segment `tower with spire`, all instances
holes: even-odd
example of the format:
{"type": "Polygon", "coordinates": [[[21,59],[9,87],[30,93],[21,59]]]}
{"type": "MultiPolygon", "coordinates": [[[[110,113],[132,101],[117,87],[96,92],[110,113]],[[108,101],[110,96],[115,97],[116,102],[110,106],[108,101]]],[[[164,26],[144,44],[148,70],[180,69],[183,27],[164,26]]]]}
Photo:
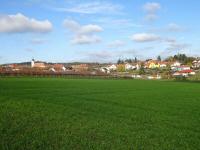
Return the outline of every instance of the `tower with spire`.
{"type": "Polygon", "coordinates": [[[35,64],[35,60],[33,59],[32,58],[31,64],[31,68],[33,68],[35,64]]]}

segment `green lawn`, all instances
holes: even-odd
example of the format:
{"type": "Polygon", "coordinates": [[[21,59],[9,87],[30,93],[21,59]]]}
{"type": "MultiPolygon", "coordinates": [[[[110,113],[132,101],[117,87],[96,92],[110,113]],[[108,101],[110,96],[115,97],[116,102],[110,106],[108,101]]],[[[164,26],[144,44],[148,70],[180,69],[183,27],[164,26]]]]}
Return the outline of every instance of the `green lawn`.
{"type": "Polygon", "coordinates": [[[10,150],[14,149],[19,150],[39,150],[50,149],[54,150],[79,149],[83,149],[87,150],[92,149],[100,149],[104,150],[108,149],[121,150],[129,149],[140,150],[153,150],[157,149],[166,150],[184,150],[188,149],[193,150],[200,149],[200,83],[161,81],[129,80],[78,79],[50,78],[0,78],[0,150],[10,150]]]}

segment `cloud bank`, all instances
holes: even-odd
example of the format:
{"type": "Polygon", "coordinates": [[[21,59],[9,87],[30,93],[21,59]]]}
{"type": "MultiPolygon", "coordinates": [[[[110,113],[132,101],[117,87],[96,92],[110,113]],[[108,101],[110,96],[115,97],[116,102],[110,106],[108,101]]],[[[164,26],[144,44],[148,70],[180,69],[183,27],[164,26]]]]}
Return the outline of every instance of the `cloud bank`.
{"type": "Polygon", "coordinates": [[[79,23],[73,20],[64,20],[64,23],[63,24],[65,28],[66,28],[74,34],[73,37],[73,39],[71,41],[72,44],[90,44],[97,43],[101,41],[101,38],[99,36],[95,35],[96,33],[101,32],[103,31],[102,27],[98,26],[99,25],[90,24],[81,26],[79,23]]]}
{"type": "Polygon", "coordinates": [[[138,42],[150,42],[159,41],[161,39],[160,36],[156,35],[157,34],[143,33],[137,33],[139,34],[134,34],[131,38],[133,41],[138,42]]]}
{"type": "Polygon", "coordinates": [[[25,33],[30,32],[45,33],[50,32],[52,29],[52,25],[50,21],[46,20],[40,21],[33,18],[29,18],[20,13],[15,14],[17,15],[0,15],[0,33],[25,33]]]}
{"type": "Polygon", "coordinates": [[[123,47],[125,44],[126,43],[120,40],[116,40],[114,41],[109,43],[108,46],[110,48],[116,48],[123,47]]]}
{"type": "Polygon", "coordinates": [[[143,7],[144,11],[147,13],[145,17],[145,20],[149,21],[153,21],[157,19],[158,18],[157,14],[157,10],[158,12],[161,8],[161,5],[159,3],[153,2],[150,2],[146,3],[143,7]]]}
{"type": "Polygon", "coordinates": [[[73,6],[69,8],[55,8],[55,10],[63,12],[79,13],[82,14],[94,14],[111,13],[119,13],[121,11],[122,7],[121,5],[116,5],[111,3],[105,2],[92,2],[88,3],[84,3],[73,6]]]}

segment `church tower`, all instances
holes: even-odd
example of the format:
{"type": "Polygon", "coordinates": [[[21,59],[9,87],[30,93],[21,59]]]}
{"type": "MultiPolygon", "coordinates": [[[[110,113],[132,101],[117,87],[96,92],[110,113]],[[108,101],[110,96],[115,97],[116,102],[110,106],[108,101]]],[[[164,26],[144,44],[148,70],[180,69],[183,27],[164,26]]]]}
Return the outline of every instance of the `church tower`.
{"type": "Polygon", "coordinates": [[[35,64],[35,60],[33,59],[32,58],[31,64],[31,68],[33,68],[35,64]]]}

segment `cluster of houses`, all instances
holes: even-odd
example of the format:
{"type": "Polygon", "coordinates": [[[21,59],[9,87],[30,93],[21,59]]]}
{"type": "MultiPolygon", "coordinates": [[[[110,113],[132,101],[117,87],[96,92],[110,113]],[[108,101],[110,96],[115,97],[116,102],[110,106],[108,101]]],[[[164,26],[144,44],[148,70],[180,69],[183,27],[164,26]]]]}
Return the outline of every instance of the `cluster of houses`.
{"type": "MultiPolygon", "coordinates": [[[[117,71],[118,67],[124,65],[124,70],[127,71],[135,70],[139,70],[142,66],[143,64],[144,69],[149,69],[162,68],[166,68],[168,64],[168,62],[164,62],[153,60],[149,60],[144,62],[141,61],[137,63],[132,63],[118,64],[114,64],[106,66],[100,68],[101,71],[105,73],[109,73],[113,71],[117,71]]],[[[172,67],[174,65],[173,63],[172,67]]],[[[177,65],[176,63],[175,65],[177,65]]]]}
{"type": "Polygon", "coordinates": [[[48,68],[49,71],[54,72],[60,72],[65,71],[68,69],[62,64],[48,64],[44,62],[38,61],[34,61],[36,60],[32,59],[31,64],[31,68],[38,68],[43,69],[48,68]]]}
{"type": "Polygon", "coordinates": [[[59,73],[72,71],[76,72],[87,71],[89,67],[87,64],[76,64],[70,65],[62,63],[49,63],[40,61],[36,61],[33,59],[32,58],[31,62],[22,63],[16,64],[17,63],[11,64],[6,64],[1,66],[2,70],[9,71],[18,72],[28,70],[32,70],[43,71],[55,73],[56,72],[61,72],[59,73]]]}
{"type": "MultiPolygon", "coordinates": [[[[123,66],[125,72],[131,71],[134,70],[140,70],[141,68],[142,67],[147,70],[154,70],[152,69],[164,70],[169,69],[173,77],[182,76],[187,77],[191,75],[195,75],[196,74],[195,70],[198,69],[200,69],[200,59],[198,60],[194,60],[191,65],[185,65],[177,61],[172,62],[160,61],[154,60],[140,61],[136,63],[131,63],[117,64],[113,64],[101,67],[100,69],[102,72],[110,74],[110,73],[118,71],[121,66],[123,66]]],[[[158,73],[156,76],[149,76],[146,78],[151,79],[161,79],[161,77],[158,73]]],[[[136,78],[141,78],[141,76],[136,74],[134,74],[133,77],[136,78]]]]}
{"type": "MultiPolygon", "coordinates": [[[[152,60],[152,59],[144,61],[137,61],[137,63],[133,63],[113,64],[88,64],[80,63],[76,64],[54,63],[48,63],[40,61],[35,61],[33,58],[30,62],[18,64],[11,64],[3,65],[4,69],[14,71],[19,71],[29,69],[35,70],[34,69],[42,71],[46,71],[54,73],[56,72],[63,73],[71,71],[79,73],[84,72],[89,72],[92,74],[96,74],[96,72],[98,72],[109,75],[119,75],[119,76],[124,73],[134,78],[142,78],[142,76],[138,73],[141,68],[146,71],[152,70],[165,70],[170,71],[170,74],[175,77],[182,76],[186,77],[191,76],[196,74],[196,70],[200,69],[200,59],[197,59],[193,61],[191,65],[184,65],[177,61],[173,62],[162,61],[152,60]]],[[[161,79],[161,76],[158,71],[158,73],[156,74],[147,76],[148,79],[161,79]]]]}

